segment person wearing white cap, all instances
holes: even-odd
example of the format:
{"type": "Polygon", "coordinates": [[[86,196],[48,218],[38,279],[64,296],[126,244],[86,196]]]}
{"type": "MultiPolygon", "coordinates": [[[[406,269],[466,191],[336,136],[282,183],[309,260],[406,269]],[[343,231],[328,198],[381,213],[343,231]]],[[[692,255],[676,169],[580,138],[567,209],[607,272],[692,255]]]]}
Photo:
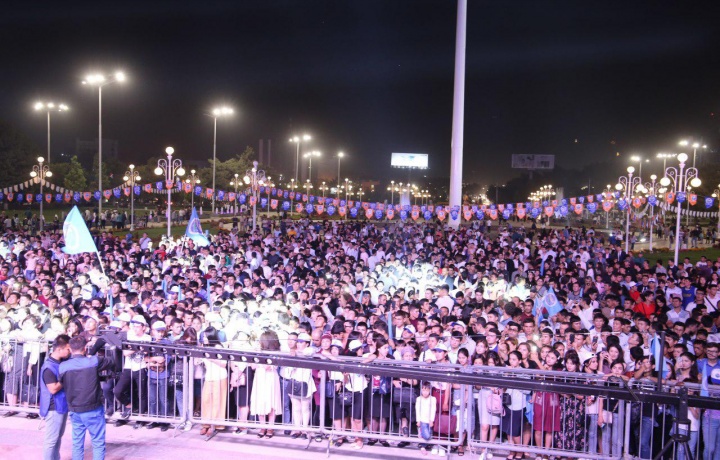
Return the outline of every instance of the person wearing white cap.
{"type": "MultiPolygon", "coordinates": [[[[116,383],[113,393],[115,397],[122,406],[121,418],[119,424],[128,419],[131,414],[132,408],[133,398],[137,398],[138,406],[138,413],[145,413],[147,410],[147,372],[144,354],[130,350],[124,350],[123,354],[125,358],[123,369],[116,383]]],[[[146,333],[147,321],[142,315],[137,315],[130,321],[130,329],[127,334],[127,341],[149,342],[152,338],[146,333]]],[[[145,424],[142,422],[136,422],[137,427],[145,424]]]]}
{"type": "MultiPolygon", "coordinates": [[[[294,426],[309,427],[312,409],[311,398],[316,389],[311,369],[305,368],[290,368],[286,370],[290,379],[290,397],[292,408],[292,422],[294,426]]],[[[313,355],[312,348],[309,348],[311,341],[310,335],[306,333],[300,333],[297,339],[297,349],[290,354],[308,357],[313,355]]],[[[292,439],[302,436],[307,437],[306,433],[298,431],[291,434],[292,439]]]]}

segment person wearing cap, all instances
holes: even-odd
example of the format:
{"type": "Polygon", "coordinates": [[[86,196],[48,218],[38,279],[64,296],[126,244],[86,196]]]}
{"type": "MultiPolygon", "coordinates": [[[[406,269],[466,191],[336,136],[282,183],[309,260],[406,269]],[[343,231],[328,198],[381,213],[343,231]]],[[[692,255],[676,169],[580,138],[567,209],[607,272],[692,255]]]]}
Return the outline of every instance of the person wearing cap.
{"type": "MultiPolygon", "coordinates": [[[[144,353],[131,350],[124,350],[123,355],[125,359],[123,369],[113,389],[113,394],[122,407],[120,422],[127,421],[132,412],[133,402],[137,403],[137,412],[141,414],[146,413],[148,408],[147,403],[148,399],[147,390],[147,372],[146,357],[144,353]]],[[[150,342],[152,338],[146,333],[147,321],[142,315],[137,315],[130,321],[130,328],[127,333],[127,341],[150,342]]],[[[143,426],[145,422],[136,422],[135,427],[143,426]]]]}
{"type": "MultiPolygon", "coordinates": [[[[157,417],[170,417],[171,413],[168,401],[168,375],[167,368],[168,358],[164,353],[150,355],[147,359],[148,386],[149,415],[157,417]]],[[[157,320],[151,324],[151,336],[154,343],[163,343],[168,344],[173,343],[166,338],[166,326],[163,321],[157,320]]],[[[159,426],[163,432],[168,430],[170,424],[164,423],[152,422],[147,426],[148,430],[159,426]]]]}

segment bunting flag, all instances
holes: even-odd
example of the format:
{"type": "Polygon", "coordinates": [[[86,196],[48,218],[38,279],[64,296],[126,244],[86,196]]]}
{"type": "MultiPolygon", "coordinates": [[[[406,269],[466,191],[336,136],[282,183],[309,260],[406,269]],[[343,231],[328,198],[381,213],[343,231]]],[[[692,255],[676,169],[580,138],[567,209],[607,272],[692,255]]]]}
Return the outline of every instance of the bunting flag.
{"type": "Polygon", "coordinates": [[[271,199],[270,202],[270,206],[273,210],[277,209],[278,205],[278,200],[276,199],[271,199]]]}
{"type": "Polygon", "coordinates": [[[520,219],[524,219],[526,216],[526,209],[524,208],[517,208],[516,213],[517,217],[520,219]]]}
{"type": "Polygon", "coordinates": [[[346,216],[347,210],[346,206],[339,206],[338,209],[338,214],[342,217],[346,216]]]}
{"type": "Polygon", "coordinates": [[[45,200],[47,203],[51,203],[52,201],[52,194],[48,193],[49,194],[45,194],[45,200]]]}
{"type": "Polygon", "coordinates": [[[131,191],[130,187],[125,187],[124,189],[123,187],[123,192],[126,197],[130,196],[131,192],[131,191]]]}
{"type": "Polygon", "coordinates": [[[411,217],[415,222],[420,216],[420,211],[416,209],[415,209],[411,211],[411,217]]]}
{"type": "Polygon", "coordinates": [[[583,211],[583,205],[578,203],[573,206],[573,207],[574,212],[578,215],[581,215],[583,211]]]}
{"type": "Polygon", "coordinates": [[[147,193],[151,193],[152,191],[152,184],[148,183],[143,185],[143,190],[147,193]]]}
{"type": "Polygon", "coordinates": [[[697,202],[698,198],[697,194],[694,194],[692,193],[688,195],[688,198],[689,204],[694,206],[697,202]]]}

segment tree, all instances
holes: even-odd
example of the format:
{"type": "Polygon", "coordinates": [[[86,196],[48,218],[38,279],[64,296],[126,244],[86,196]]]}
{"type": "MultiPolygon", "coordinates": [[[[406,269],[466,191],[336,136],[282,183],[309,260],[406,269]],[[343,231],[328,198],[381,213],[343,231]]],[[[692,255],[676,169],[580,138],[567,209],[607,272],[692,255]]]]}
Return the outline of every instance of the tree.
{"type": "MultiPolygon", "coordinates": [[[[241,182],[246,171],[252,168],[252,163],[255,158],[255,150],[248,145],[241,154],[227,160],[225,162],[218,160],[216,164],[216,189],[221,190],[234,190],[234,186],[230,186],[230,182],[234,181],[236,172],[241,182]]],[[[208,187],[212,187],[212,180],[213,172],[212,168],[213,160],[209,159],[210,167],[200,169],[198,173],[204,186],[208,187]]],[[[238,191],[246,187],[238,187],[238,191]]]]}
{"type": "Polygon", "coordinates": [[[42,155],[42,151],[23,133],[7,122],[0,121],[0,170],[2,173],[0,176],[0,186],[11,186],[24,182],[30,178],[29,174],[38,156],[42,155]]]}
{"type": "Polygon", "coordinates": [[[85,172],[78,160],[77,156],[72,156],[63,183],[65,187],[73,191],[85,191],[87,184],[87,180],[85,176],[85,172]]]}

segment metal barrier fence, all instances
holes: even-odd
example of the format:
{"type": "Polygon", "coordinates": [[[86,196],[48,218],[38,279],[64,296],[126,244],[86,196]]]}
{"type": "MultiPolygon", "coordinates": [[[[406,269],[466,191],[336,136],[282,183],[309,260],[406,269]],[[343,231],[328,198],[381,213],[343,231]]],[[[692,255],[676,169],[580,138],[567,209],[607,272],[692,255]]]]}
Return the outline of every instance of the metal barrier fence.
{"type": "MultiPolygon", "coordinates": [[[[219,433],[253,434],[267,438],[280,434],[327,442],[327,451],[345,444],[355,447],[377,444],[404,447],[413,445],[442,454],[466,449],[481,456],[530,454],[541,457],[616,459],[621,457],[699,459],[713,432],[702,433],[703,429],[718,429],[709,419],[709,409],[720,410],[720,387],[710,386],[708,396],[700,396],[700,385],[663,385],[662,392],[651,382],[636,382],[593,374],[535,371],[512,367],[460,366],[389,360],[364,363],[358,358],[313,359],[276,353],[230,350],[223,348],[184,347],[167,344],[123,342],[122,349],[107,345],[102,352],[123,362],[116,372],[108,372],[103,381],[107,415],[121,424],[131,422],[175,429],[175,435],[197,424],[208,441],[219,433]]],[[[49,350],[44,342],[1,341],[2,410],[37,414],[39,398],[39,370],[49,350]]]]}

